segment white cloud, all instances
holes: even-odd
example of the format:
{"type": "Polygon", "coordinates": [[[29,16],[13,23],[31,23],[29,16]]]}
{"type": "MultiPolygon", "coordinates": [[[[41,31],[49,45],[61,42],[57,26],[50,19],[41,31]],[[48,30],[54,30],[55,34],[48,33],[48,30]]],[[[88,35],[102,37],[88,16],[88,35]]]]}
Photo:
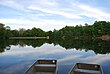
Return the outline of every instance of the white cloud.
{"type": "Polygon", "coordinates": [[[32,6],[34,5],[30,6],[27,8],[34,10],[38,10],[46,13],[55,14],[63,16],[67,18],[73,19],[77,19],[82,18],[76,14],[72,14],[67,12],[61,11],[59,9],[55,9],[43,8],[36,6],[32,6]]]}
{"type": "Polygon", "coordinates": [[[56,1],[52,0],[41,0],[37,3],[44,5],[44,4],[50,6],[58,6],[58,3],[56,1]]]}
{"type": "MultiPolygon", "coordinates": [[[[2,23],[4,23],[9,26],[13,29],[17,29],[22,27],[28,29],[26,28],[38,27],[44,30],[53,30],[55,27],[55,29],[59,29],[67,25],[69,26],[73,26],[86,23],[90,23],[91,22],[87,22],[85,21],[90,21],[92,20],[88,20],[88,18],[96,20],[104,20],[109,21],[110,19],[110,13],[105,12],[107,11],[102,11],[101,9],[95,8],[93,8],[97,6],[94,6],[94,7],[87,5],[81,4],[80,1],[74,1],[76,0],[70,1],[67,2],[67,7],[65,3],[66,1],[63,2],[55,0],[26,0],[28,1],[22,0],[24,1],[18,0],[0,0],[0,5],[1,5],[12,8],[12,10],[14,9],[16,11],[20,11],[19,14],[20,12],[19,16],[18,13],[13,13],[17,15],[17,18],[15,15],[11,14],[9,15],[13,17],[8,18],[10,17],[7,16],[7,18],[5,18],[1,16],[0,21],[2,23]],[[47,18],[52,18],[50,19],[45,19],[47,18]],[[56,17],[53,15],[57,15],[56,17]],[[60,17],[63,16],[64,18],[60,17]],[[12,24],[14,25],[9,25],[12,24]],[[53,16],[55,17],[52,17],[53,16]],[[14,17],[16,18],[13,18],[14,17]]],[[[3,10],[2,11],[3,13],[3,10]]],[[[5,14],[5,11],[4,12],[5,14]]]]}
{"type": "Polygon", "coordinates": [[[95,8],[92,7],[87,5],[79,4],[78,6],[82,11],[80,15],[82,15],[92,18],[96,18],[98,20],[110,20],[110,13],[105,12],[99,9],[95,8]]]}
{"type": "Polygon", "coordinates": [[[27,20],[21,19],[0,19],[0,22],[8,24],[8,23],[11,24],[34,24],[39,23],[37,24],[42,24],[42,22],[39,22],[27,20]]]}
{"type": "Polygon", "coordinates": [[[25,9],[22,7],[24,6],[16,2],[16,0],[15,1],[13,0],[0,0],[0,5],[2,5],[10,7],[16,9],[21,9],[19,10],[25,9]]]}
{"type": "Polygon", "coordinates": [[[61,28],[66,26],[67,25],[71,26],[75,26],[75,25],[83,23],[84,22],[73,22],[75,21],[70,22],[64,21],[52,20],[40,19],[36,21],[21,19],[0,19],[0,23],[1,22],[7,25],[10,25],[11,28],[14,29],[25,28],[26,29],[35,27],[40,28],[46,31],[57,29],[61,29],[61,28]],[[13,25],[11,25],[11,24],[12,24],[13,25]],[[15,28],[15,26],[16,26],[16,27],[15,28]]]}

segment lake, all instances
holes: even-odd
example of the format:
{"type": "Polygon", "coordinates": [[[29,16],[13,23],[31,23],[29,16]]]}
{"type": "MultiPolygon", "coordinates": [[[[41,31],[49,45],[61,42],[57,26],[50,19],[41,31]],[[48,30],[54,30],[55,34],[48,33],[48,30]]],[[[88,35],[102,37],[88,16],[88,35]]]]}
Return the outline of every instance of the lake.
{"type": "Polygon", "coordinates": [[[98,40],[94,40],[91,39],[87,40],[12,40],[0,41],[0,74],[23,74],[33,63],[39,59],[57,59],[58,63],[58,74],[68,74],[68,73],[70,70],[77,62],[90,63],[100,64],[103,70],[104,74],[110,74],[110,42],[98,40]]]}

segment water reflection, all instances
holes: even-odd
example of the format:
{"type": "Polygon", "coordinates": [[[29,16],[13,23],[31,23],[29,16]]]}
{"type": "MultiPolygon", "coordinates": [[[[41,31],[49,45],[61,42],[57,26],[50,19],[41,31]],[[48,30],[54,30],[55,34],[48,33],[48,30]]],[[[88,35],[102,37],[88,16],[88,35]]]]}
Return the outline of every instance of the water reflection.
{"type": "MultiPolygon", "coordinates": [[[[99,53],[102,54],[110,53],[110,44],[109,46],[110,42],[100,40],[96,39],[97,40],[91,39],[84,39],[76,40],[72,39],[68,39],[66,40],[58,40],[57,43],[58,44],[63,47],[67,49],[73,49],[74,48],[78,50],[84,50],[85,48],[85,51],[92,50],[97,54],[99,53]]],[[[55,42],[55,44],[56,44],[56,43],[55,42]]]]}
{"type": "Polygon", "coordinates": [[[71,39],[65,40],[67,39],[63,40],[65,39],[60,40],[62,39],[58,39],[56,40],[12,40],[0,41],[0,43],[3,43],[1,44],[0,45],[0,52],[4,52],[6,50],[10,50],[10,45],[16,45],[14,46],[19,45],[21,47],[25,47],[27,45],[28,46],[32,46],[34,48],[39,47],[46,43],[52,44],[53,43],[55,45],[59,45],[66,49],[67,50],[72,49],[76,48],[74,49],[81,50],[85,50],[87,53],[88,50],[92,50],[97,54],[106,54],[110,53],[110,44],[109,46],[110,42],[98,40],[90,39],[83,40],[85,39],[77,40],[71,39]]]}
{"type": "Polygon", "coordinates": [[[34,62],[40,58],[57,59],[58,61],[58,74],[67,74],[72,67],[73,67],[76,62],[80,62],[93,63],[100,64],[102,67],[105,74],[110,74],[110,58],[109,60],[110,54],[110,48],[109,44],[110,42],[103,41],[99,40],[91,40],[93,39],[85,40],[71,40],[67,39],[69,40],[13,40],[1,41],[0,48],[0,74],[23,74],[34,62]]]}

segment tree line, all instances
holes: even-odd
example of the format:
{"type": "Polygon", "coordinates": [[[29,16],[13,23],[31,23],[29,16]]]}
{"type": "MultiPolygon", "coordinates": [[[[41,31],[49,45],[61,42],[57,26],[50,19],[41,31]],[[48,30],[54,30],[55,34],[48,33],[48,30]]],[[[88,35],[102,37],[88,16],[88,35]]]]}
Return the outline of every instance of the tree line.
{"type": "Polygon", "coordinates": [[[59,30],[54,29],[53,31],[46,31],[48,32],[41,30],[43,29],[33,27],[32,29],[27,29],[27,30],[23,28],[22,28],[18,30],[10,30],[12,29],[8,26],[5,27],[5,24],[1,23],[0,24],[0,39],[6,39],[10,37],[44,37],[48,36],[52,38],[63,38],[70,37],[78,39],[76,38],[81,37],[85,37],[83,38],[88,37],[98,37],[104,35],[110,35],[110,22],[108,21],[95,21],[94,23],[90,25],[90,24],[85,23],[85,26],[80,25],[72,26],[66,26],[59,30]]]}
{"type": "Polygon", "coordinates": [[[16,30],[10,30],[12,29],[8,26],[5,27],[5,24],[1,23],[0,24],[0,39],[6,39],[10,37],[43,37],[48,36],[48,32],[43,31],[42,29],[33,27],[32,29],[27,29],[27,30],[23,28],[22,28],[18,30],[14,29],[16,30]]]}
{"type": "Polygon", "coordinates": [[[79,25],[74,26],[76,27],[72,26],[67,26],[59,30],[54,30],[53,32],[53,36],[58,37],[56,36],[65,37],[76,37],[74,38],[81,37],[85,37],[83,38],[88,37],[98,37],[104,35],[110,35],[110,22],[102,21],[95,21],[94,24],[90,25],[86,23],[85,22],[85,26],[79,25]]]}

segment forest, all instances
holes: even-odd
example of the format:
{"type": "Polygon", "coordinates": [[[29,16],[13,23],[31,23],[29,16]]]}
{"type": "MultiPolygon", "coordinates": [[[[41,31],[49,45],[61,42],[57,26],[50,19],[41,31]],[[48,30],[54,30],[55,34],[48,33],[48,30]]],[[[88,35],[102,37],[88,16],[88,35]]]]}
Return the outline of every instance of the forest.
{"type": "Polygon", "coordinates": [[[10,37],[44,37],[49,36],[51,38],[65,38],[67,37],[76,38],[76,39],[80,37],[82,38],[91,37],[93,38],[102,36],[103,35],[110,35],[110,22],[108,21],[96,21],[92,24],[89,24],[85,23],[84,26],[80,25],[72,26],[66,26],[59,30],[54,29],[53,31],[45,31],[39,28],[34,27],[31,29],[27,29],[27,30],[23,28],[22,28],[18,30],[14,29],[16,30],[10,30],[12,29],[8,26],[4,26],[6,25],[2,23],[0,23],[0,39],[8,39],[10,37]]]}

